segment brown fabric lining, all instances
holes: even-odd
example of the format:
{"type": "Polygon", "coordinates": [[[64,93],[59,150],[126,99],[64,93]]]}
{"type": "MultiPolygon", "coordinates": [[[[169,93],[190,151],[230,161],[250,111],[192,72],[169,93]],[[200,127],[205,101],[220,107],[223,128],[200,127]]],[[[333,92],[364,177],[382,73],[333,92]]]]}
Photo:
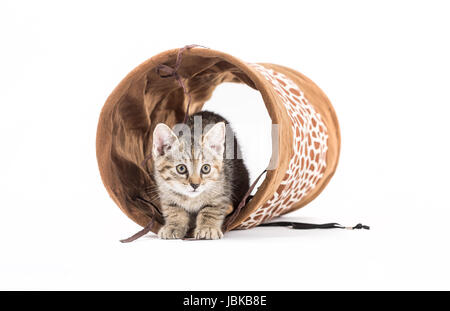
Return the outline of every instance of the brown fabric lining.
{"type": "MultiPolygon", "coordinates": [[[[188,99],[188,102],[183,123],[187,122],[189,115],[189,110],[191,102],[191,97],[182,79],[178,73],[178,70],[181,64],[183,51],[198,46],[196,45],[189,45],[182,48],[178,51],[177,58],[174,68],[168,66],[160,63],[156,68],[156,72],[160,75],[161,78],[168,78],[172,77],[176,79],[178,83],[182,88],[185,95],[188,99]],[[165,75],[161,74],[161,70],[165,72],[165,75]]],[[[152,231],[153,225],[154,227],[155,218],[159,218],[155,220],[162,224],[164,220],[159,208],[151,202],[143,200],[142,198],[137,198],[151,206],[150,207],[151,215],[151,219],[148,225],[146,225],[143,229],[126,239],[121,240],[122,243],[128,243],[133,241],[152,231]]],[[[260,179],[267,170],[264,170],[252,184],[236,208],[231,207],[230,212],[223,224],[223,230],[226,232],[229,226],[235,219],[247,202],[247,200],[260,179]]],[[[151,159],[152,153],[149,153],[144,159],[141,166],[145,166],[145,162],[151,159]]]]}
{"type": "MultiPolygon", "coordinates": [[[[189,110],[191,102],[191,97],[183,80],[178,73],[179,68],[181,64],[183,52],[187,49],[199,46],[197,45],[189,45],[182,48],[178,51],[176,62],[174,68],[160,63],[156,68],[156,71],[161,78],[175,78],[180,86],[182,87],[184,94],[188,99],[188,103],[183,121],[183,124],[187,122],[189,115],[189,110]],[[165,72],[165,74],[161,74],[161,72],[165,72]]],[[[163,224],[164,220],[159,208],[154,204],[141,198],[136,198],[149,205],[151,213],[151,220],[143,229],[126,239],[121,240],[122,243],[127,243],[132,242],[150,232],[154,226],[155,220],[162,224],[163,224]]],[[[236,209],[230,206],[231,210],[224,224],[225,232],[227,227],[236,217],[246,203],[247,199],[261,177],[266,171],[266,170],[256,179],[240,202],[236,209]]],[[[151,159],[152,153],[149,153],[144,159],[140,165],[144,167],[147,161],[151,159]]]]}

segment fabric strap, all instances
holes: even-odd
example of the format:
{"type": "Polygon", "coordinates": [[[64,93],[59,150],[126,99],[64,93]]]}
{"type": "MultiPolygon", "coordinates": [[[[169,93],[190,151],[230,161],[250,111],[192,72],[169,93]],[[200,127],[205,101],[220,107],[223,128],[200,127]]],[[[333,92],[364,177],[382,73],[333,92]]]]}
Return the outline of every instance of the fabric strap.
{"type": "Polygon", "coordinates": [[[229,230],[228,229],[231,224],[236,218],[237,216],[245,205],[247,204],[249,200],[248,200],[252,192],[260,179],[267,171],[268,170],[264,170],[256,179],[249,188],[237,207],[226,219],[224,225],[225,230],[229,230]]]}
{"type": "Polygon", "coordinates": [[[257,226],[264,227],[288,227],[292,229],[300,229],[304,230],[313,229],[349,229],[347,230],[363,229],[370,230],[369,226],[359,223],[355,226],[351,227],[342,226],[341,224],[337,223],[314,224],[309,223],[291,222],[285,221],[281,221],[279,222],[275,222],[263,223],[257,226]]]}

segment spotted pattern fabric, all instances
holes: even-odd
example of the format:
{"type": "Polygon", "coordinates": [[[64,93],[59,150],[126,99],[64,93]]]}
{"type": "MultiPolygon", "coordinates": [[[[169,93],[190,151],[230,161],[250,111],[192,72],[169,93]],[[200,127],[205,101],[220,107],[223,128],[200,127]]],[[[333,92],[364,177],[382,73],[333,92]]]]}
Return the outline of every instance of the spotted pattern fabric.
{"type": "Polygon", "coordinates": [[[282,74],[258,64],[249,64],[260,74],[271,83],[272,87],[283,103],[292,123],[293,139],[292,147],[294,148],[294,152],[289,164],[289,167],[279,187],[271,198],[264,205],[259,207],[247,218],[239,225],[238,229],[246,229],[254,227],[261,223],[288,212],[294,205],[300,202],[318,183],[323,176],[326,165],[327,139],[328,139],[327,129],[324,124],[321,117],[309,103],[302,92],[296,84],[283,74],[282,74]]]}

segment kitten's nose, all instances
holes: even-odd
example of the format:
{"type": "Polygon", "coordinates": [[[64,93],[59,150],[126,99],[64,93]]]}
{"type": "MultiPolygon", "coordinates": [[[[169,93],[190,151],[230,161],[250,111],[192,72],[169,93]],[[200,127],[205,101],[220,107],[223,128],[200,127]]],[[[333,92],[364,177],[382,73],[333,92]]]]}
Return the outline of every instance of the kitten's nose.
{"type": "Polygon", "coordinates": [[[199,184],[190,183],[191,186],[194,190],[198,188],[199,186],[199,184]]]}

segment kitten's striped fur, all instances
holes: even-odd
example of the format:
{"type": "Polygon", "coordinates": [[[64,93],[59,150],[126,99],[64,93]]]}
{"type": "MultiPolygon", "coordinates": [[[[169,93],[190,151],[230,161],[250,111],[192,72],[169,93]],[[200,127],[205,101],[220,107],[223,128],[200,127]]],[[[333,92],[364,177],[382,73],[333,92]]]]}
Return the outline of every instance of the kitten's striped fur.
{"type": "Polygon", "coordinates": [[[191,116],[186,123],[191,135],[179,134],[163,124],[158,124],[153,134],[153,160],[154,174],[161,203],[165,224],[160,230],[158,234],[160,238],[167,239],[184,238],[189,229],[194,229],[194,237],[198,239],[218,239],[223,236],[222,225],[226,216],[240,201],[249,187],[249,179],[248,172],[242,160],[237,157],[240,153],[239,147],[233,132],[224,118],[212,112],[202,111],[191,116]],[[186,173],[179,173],[180,166],[185,166],[186,173]],[[201,127],[194,129],[198,125],[201,118],[201,127]],[[208,173],[205,166],[209,166],[208,173]],[[231,143],[227,145],[226,140],[231,143]]]}

